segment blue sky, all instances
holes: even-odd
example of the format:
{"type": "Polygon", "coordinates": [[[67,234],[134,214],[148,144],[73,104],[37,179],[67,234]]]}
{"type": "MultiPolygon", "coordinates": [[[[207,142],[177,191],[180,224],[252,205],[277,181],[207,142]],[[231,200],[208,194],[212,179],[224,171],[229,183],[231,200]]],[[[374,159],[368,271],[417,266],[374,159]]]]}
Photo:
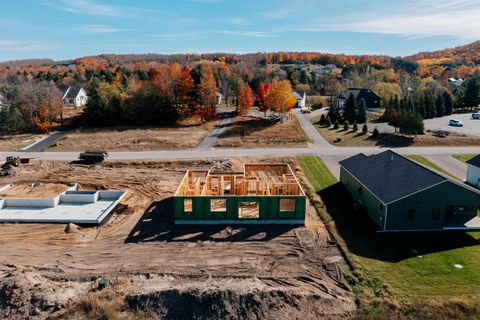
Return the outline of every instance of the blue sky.
{"type": "Polygon", "coordinates": [[[183,53],[226,52],[241,53],[265,51],[315,51],[354,54],[386,54],[400,56],[465,44],[480,39],[480,0],[388,0],[382,1],[364,0],[202,0],[29,0],[3,0],[0,12],[0,61],[30,58],[52,58],[58,60],[103,53],[183,53]]]}

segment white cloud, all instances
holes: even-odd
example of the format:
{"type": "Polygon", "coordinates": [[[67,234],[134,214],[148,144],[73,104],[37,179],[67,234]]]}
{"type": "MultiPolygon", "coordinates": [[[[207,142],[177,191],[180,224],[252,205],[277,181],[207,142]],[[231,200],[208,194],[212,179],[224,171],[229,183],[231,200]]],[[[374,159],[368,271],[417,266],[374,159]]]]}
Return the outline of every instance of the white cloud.
{"type": "Polygon", "coordinates": [[[336,31],[359,32],[390,34],[400,35],[410,37],[451,36],[459,38],[470,39],[480,39],[480,6],[479,1],[467,0],[420,0],[414,1],[410,0],[401,2],[401,6],[397,6],[379,7],[372,11],[364,14],[360,13],[355,16],[348,16],[341,19],[341,23],[324,24],[316,26],[315,25],[301,29],[304,31],[336,31]]]}
{"type": "Polygon", "coordinates": [[[121,16],[125,14],[120,8],[115,6],[98,3],[94,1],[90,0],[62,0],[58,2],[45,2],[46,5],[50,6],[63,11],[78,14],[89,14],[94,15],[113,16],[121,16]]]}
{"type": "Polygon", "coordinates": [[[79,30],[79,32],[88,33],[112,33],[129,31],[132,29],[124,29],[103,25],[84,25],[86,26],[82,26],[79,30]]]}
{"type": "Polygon", "coordinates": [[[230,35],[235,36],[242,36],[247,37],[262,38],[271,37],[280,32],[281,31],[247,31],[227,30],[220,30],[215,32],[218,34],[230,35]]]}
{"type": "Polygon", "coordinates": [[[26,42],[20,41],[4,40],[0,40],[0,52],[27,52],[39,50],[45,50],[54,48],[56,46],[54,46],[50,44],[40,43],[26,42]]]}

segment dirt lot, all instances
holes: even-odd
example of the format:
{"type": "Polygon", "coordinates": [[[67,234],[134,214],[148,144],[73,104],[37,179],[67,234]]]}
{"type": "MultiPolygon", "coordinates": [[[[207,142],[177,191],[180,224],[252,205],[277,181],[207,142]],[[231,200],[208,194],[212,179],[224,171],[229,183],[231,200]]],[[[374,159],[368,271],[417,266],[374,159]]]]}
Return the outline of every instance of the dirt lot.
{"type": "MultiPolygon", "coordinates": [[[[244,159],[233,159],[227,162],[201,161],[165,162],[107,162],[100,166],[92,167],[61,162],[40,162],[13,169],[12,175],[4,179],[5,183],[27,183],[33,181],[44,183],[67,183],[75,181],[84,189],[120,189],[129,191],[117,211],[107,223],[97,228],[71,228],[67,233],[64,225],[2,224],[0,231],[0,318],[17,319],[41,319],[50,315],[57,319],[192,318],[258,319],[301,318],[339,318],[352,313],[355,307],[352,296],[341,270],[347,267],[335,243],[331,239],[311,206],[307,212],[306,227],[278,226],[207,226],[173,226],[171,218],[173,193],[188,167],[240,169],[244,159]],[[103,290],[97,290],[99,276],[108,279],[108,287],[103,290]]],[[[263,159],[248,159],[255,162],[263,159]]]]}
{"type": "Polygon", "coordinates": [[[0,135],[0,151],[15,151],[20,149],[34,142],[36,138],[37,139],[42,135],[30,134],[15,134],[13,135],[0,135]]]}
{"type": "Polygon", "coordinates": [[[0,198],[52,198],[57,196],[61,193],[67,190],[68,186],[64,184],[48,183],[41,184],[37,186],[32,186],[32,183],[15,183],[9,188],[3,191],[0,191],[0,198]]]}
{"type": "Polygon", "coordinates": [[[218,121],[212,121],[204,124],[186,127],[158,128],[144,128],[116,127],[96,129],[79,129],[56,142],[56,145],[48,149],[48,151],[80,151],[88,149],[102,149],[110,151],[129,151],[166,150],[193,148],[197,146],[200,142],[218,123],[218,121]]]}
{"type": "Polygon", "coordinates": [[[306,146],[307,141],[302,132],[294,121],[283,124],[274,119],[266,119],[251,117],[247,117],[237,116],[232,119],[232,121],[224,131],[219,136],[216,147],[242,147],[246,148],[255,147],[275,147],[280,145],[297,146],[306,146]]]}
{"type": "Polygon", "coordinates": [[[393,147],[420,146],[480,146],[480,138],[472,136],[467,136],[456,133],[450,132],[448,136],[443,138],[433,136],[432,132],[427,132],[423,135],[411,136],[389,133],[382,133],[376,138],[361,133],[361,125],[359,125],[359,132],[352,132],[351,129],[347,131],[344,131],[342,126],[337,130],[330,128],[316,126],[321,135],[329,142],[337,146],[344,147],[376,146],[393,147]],[[338,143],[332,143],[336,138],[340,138],[343,140],[338,143]]]}

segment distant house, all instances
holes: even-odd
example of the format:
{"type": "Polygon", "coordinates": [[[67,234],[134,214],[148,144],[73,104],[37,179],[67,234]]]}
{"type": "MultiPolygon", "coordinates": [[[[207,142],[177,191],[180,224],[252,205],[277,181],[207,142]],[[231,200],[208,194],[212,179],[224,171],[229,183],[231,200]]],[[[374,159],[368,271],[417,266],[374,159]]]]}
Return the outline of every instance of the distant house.
{"type": "Polygon", "coordinates": [[[297,108],[305,108],[306,104],[306,94],[307,93],[303,92],[303,95],[298,94],[300,93],[294,92],[293,91],[293,96],[294,96],[297,102],[295,106],[297,108]]]}
{"type": "Polygon", "coordinates": [[[380,232],[415,231],[466,230],[480,230],[480,217],[477,217],[477,211],[480,207],[480,191],[473,188],[463,183],[457,182],[392,151],[388,150],[379,154],[368,156],[361,154],[351,157],[340,162],[340,181],[346,189],[376,223],[380,232]]]}
{"type": "Polygon", "coordinates": [[[467,171],[466,182],[471,185],[476,186],[474,187],[480,188],[480,155],[478,155],[467,161],[467,171]]]}
{"type": "Polygon", "coordinates": [[[224,100],[224,97],[222,93],[221,95],[221,93],[217,91],[215,94],[216,94],[216,105],[218,106],[222,104],[223,104],[224,100]]]}
{"type": "Polygon", "coordinates": [[[313,73],[317,75],[330,74],[340,74],[342,71],[342,69],[333,64],[328,64],[324,66],[321,66],[312,70],[313,73]]]}
{"type": "Polygon", "coordinates": [[[449,77],[448,82],[453,91],[455,91],[463,85],[464,81],[464,80],[460,78],[458,79],[454,78],[450,78],[449,77]]]}
{"type": "Polygon", "coordinates": [[[74,107],[80,107],[85,106],[88,100],[88,97],[85,90],[81,87],[77,86],[69,86],[63,95],[62,99],[65,105],[65,106],[74,107]]]}
{"type": "Polygon", "coordinates": [[[345,90],[338,96],[337,101],[336,107],[339,109],[344,109],[345,102],[352,93],[355,98],[357,103],[360,103],[361,99],[365,100],[368,111],[374,111],[379,112],[381,103],[381,98],[370,89],[354,88],[350,88],[345,90]]]}

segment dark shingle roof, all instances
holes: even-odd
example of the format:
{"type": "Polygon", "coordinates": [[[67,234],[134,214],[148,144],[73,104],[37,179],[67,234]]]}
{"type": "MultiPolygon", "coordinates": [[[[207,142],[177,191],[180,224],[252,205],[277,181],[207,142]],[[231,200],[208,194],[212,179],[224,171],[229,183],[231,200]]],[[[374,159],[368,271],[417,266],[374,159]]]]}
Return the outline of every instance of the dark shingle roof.
{"type": "Polygon", "coordinates": [[[382,201],[387,204],[403,197],[434,185],[448,179],[415,162],[400,155],[390,150],[374,155],[368,157],[362,154],[351,157],[340,162],[341,166],[348,171],[367,188],[377,196],[382,201]]]}
{"type": "Polygon", "coordinates": [[[339,97],[342,98],[347,99],[352,93],[354,96],[357,100],[360,93],[367,94],[372,94],[378,97],[378,96],[376,93],[369,89],[357,88],[349,88],[343,91],[342,91],[339,97]]]}
{"type": "Polygon", "coordinates": [[[466,162],[468,164],[472,165],[476,167],[480,167],[480,155],[478,155],[474,157],[466,162]]]}
{"type": "Polygon", "coordinates": [[[81,89],[81,87],[79,86],[71,86],[66,93],[65,97],[64,98],[68,99],[72,99],[76,98],[76,97],[81,89]]]}

